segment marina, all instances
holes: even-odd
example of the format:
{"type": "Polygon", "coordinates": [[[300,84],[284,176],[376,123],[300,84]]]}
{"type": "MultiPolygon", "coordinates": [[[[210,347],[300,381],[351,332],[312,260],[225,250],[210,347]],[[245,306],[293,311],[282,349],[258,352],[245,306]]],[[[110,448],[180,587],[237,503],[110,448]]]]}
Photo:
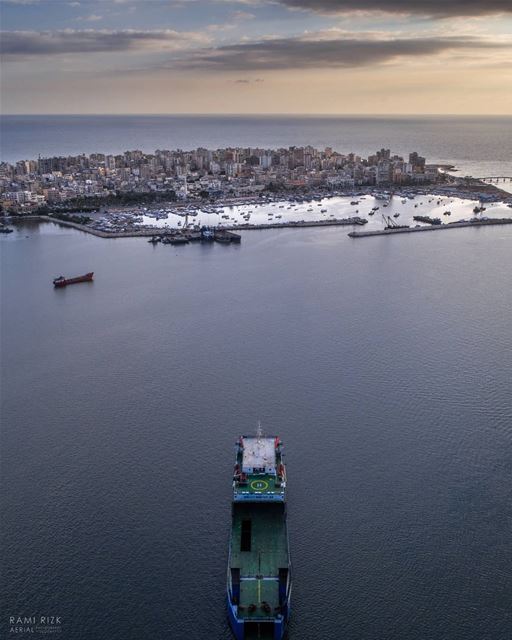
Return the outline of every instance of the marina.
{"type": "MultiPolygon", "coordinates": [[[[360,233],[358,227],[365,226],[365,235],[371,235],[389,228],[396,234],[396,227],[413,228],[428,226],[445,227],[440,221],[465,222],[471,219],[481,220],[503,218],[512,215],[512,195],[495,189],[478,191],[452,186],[426,188],[403,187],[396,191],[379,189],[356,190],[345,194],[315,192],[309,196],[293,194],[225,199],[212,203],[174,203],[158,207],[116,207],[88,213],[64,214],[57,211],[42,215],[7,216],[4,221],[16,229],[16,224],[25,220],[39,220],[73,228],[105,239],[143,237],[153,244],[186,244],[199,240],[228,244],[240,241],[242,231],[314,228],[326,228],[340,226],[352,226],[355,233],[360,233]]],[[[482,183],[482,189],[489,187],[482,183]]]]}

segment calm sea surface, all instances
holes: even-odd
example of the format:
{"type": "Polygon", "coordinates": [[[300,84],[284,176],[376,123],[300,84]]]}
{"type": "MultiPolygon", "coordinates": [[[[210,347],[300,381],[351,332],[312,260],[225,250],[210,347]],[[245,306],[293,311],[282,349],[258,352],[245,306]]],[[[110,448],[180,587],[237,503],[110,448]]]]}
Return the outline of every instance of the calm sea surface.
{"type": "Polygon", "coordinates": [[[291,640],[509,640],[512,636],[512,381],[512,229],[502,227],[351,240],[343,228],[244,232],[241,246],[152,247],[144,239],[104,240],[48,224],[27,224],[0,240],[1,274],[3,602],[0,635],[10,639],[8,615],[61,615],[63,640],[230,640],[224,601],[234,441],[240,433],[253,432],[258,421],[285,441],[289,476],[289,529],[294,575],[291,640]],[[95,270],[95,282],[55,291],[50,282],[58,274],[72,275],[95,270]]]}
{"type": "Polygon", "coordinates": [[[272,148],[309,144],[319,148],[330,146],[343,153],[354,152],[366,156],[385,146],[402,155],[416,149],[431,162],[453,163],[465,174],[479,176],[512,175],[512,116],[482,117],[387,117],[365,117],[225,116],[6,116],[1,119],[0,159],[8,162],[40,156],[69,155],[97,152],[117,153],[136,148],[149,152],[159,149],[190,149],[198,147],[216,148],[228,146],[253,146],[272,148]]]}

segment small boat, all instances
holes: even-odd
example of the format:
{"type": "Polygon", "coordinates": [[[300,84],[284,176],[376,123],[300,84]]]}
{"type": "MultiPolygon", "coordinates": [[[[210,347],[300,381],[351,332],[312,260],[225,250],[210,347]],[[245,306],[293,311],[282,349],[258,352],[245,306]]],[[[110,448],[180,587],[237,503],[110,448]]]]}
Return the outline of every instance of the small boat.
{"type": "Polygon", "coordinates": [[[185,236],[174,236],[169,239],[169,244],[173,245],[177,245],[188,244],[190,239],[185,236]]]}
{"type": "Polygon", "coordinates": [[[7,234],[14,232],[12,231],[14,230],[7,227],[1,226],[0,227],[0,233],[7,234]]]}
{"type": "Polygon", "coordinates": [[[94,271],[84,275],[72,278],[65,278],[64,276],[60,276],[54,279],[53,282],[54,286],[59,288],[64,287],[71,284],[75,284],[83,282],[89,282],[93,280],[94,271]]]}

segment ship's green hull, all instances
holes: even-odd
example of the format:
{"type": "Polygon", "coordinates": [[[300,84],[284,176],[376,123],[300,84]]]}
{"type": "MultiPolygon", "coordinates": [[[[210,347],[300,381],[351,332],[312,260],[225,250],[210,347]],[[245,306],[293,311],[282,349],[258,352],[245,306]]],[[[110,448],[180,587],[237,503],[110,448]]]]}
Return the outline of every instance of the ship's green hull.
{"type": "Polygon", "coordinates": [[[231,624],[238,640],[247,640],[251,638],[279,640],[283,637],[289,613],[289,602],[291,587],[290,565],[286,519],[286,503],[243,502],[233,503],[228,578],[228,604],[231,624]]]}

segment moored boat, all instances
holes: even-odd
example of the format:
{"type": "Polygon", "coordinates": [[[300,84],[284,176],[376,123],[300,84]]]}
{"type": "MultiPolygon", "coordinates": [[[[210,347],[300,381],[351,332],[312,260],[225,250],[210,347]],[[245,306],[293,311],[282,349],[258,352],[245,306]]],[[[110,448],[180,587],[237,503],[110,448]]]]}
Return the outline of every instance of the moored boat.
{"type": "Polygon", "coordinates": [[[428,216],[413,216],[413,220],[433,225],[440,225],[443,223],[442,222],[440,218],[432,218],[428,216]]]}
{"type": "Polygon", "coordinates": [[[72,278],[65,278],[64,276],[60,276],[54,279],[53,283],[55,287],[64,287],[68,285],[80,283],[85,282],[89,282],[93,280],[94,272],[90,272],[84,275],[72,278]]]}
{"type": "Polygon", "coordinates": [[[288,544],[285,495],[286,485],[286,471],[283,459],[282,444],[279,438],[263,436],[260,427],[256,436],[241,436],[237,444],[233,484],[232,522],[227,580],[227,601],[230,624],[237,640],[248,640],[253,637],[262,640],[282,640],[289,617],[291,589],[291,567],[288,544]]]}
{"type": "Polygon", "coordinates": [[[169,243],[172,245],[177,245],[188,244],[189,242],[189,238],[185,236],[181,236],[175,235],[177,236],[171,236],[169,239],[169,243]]]}

